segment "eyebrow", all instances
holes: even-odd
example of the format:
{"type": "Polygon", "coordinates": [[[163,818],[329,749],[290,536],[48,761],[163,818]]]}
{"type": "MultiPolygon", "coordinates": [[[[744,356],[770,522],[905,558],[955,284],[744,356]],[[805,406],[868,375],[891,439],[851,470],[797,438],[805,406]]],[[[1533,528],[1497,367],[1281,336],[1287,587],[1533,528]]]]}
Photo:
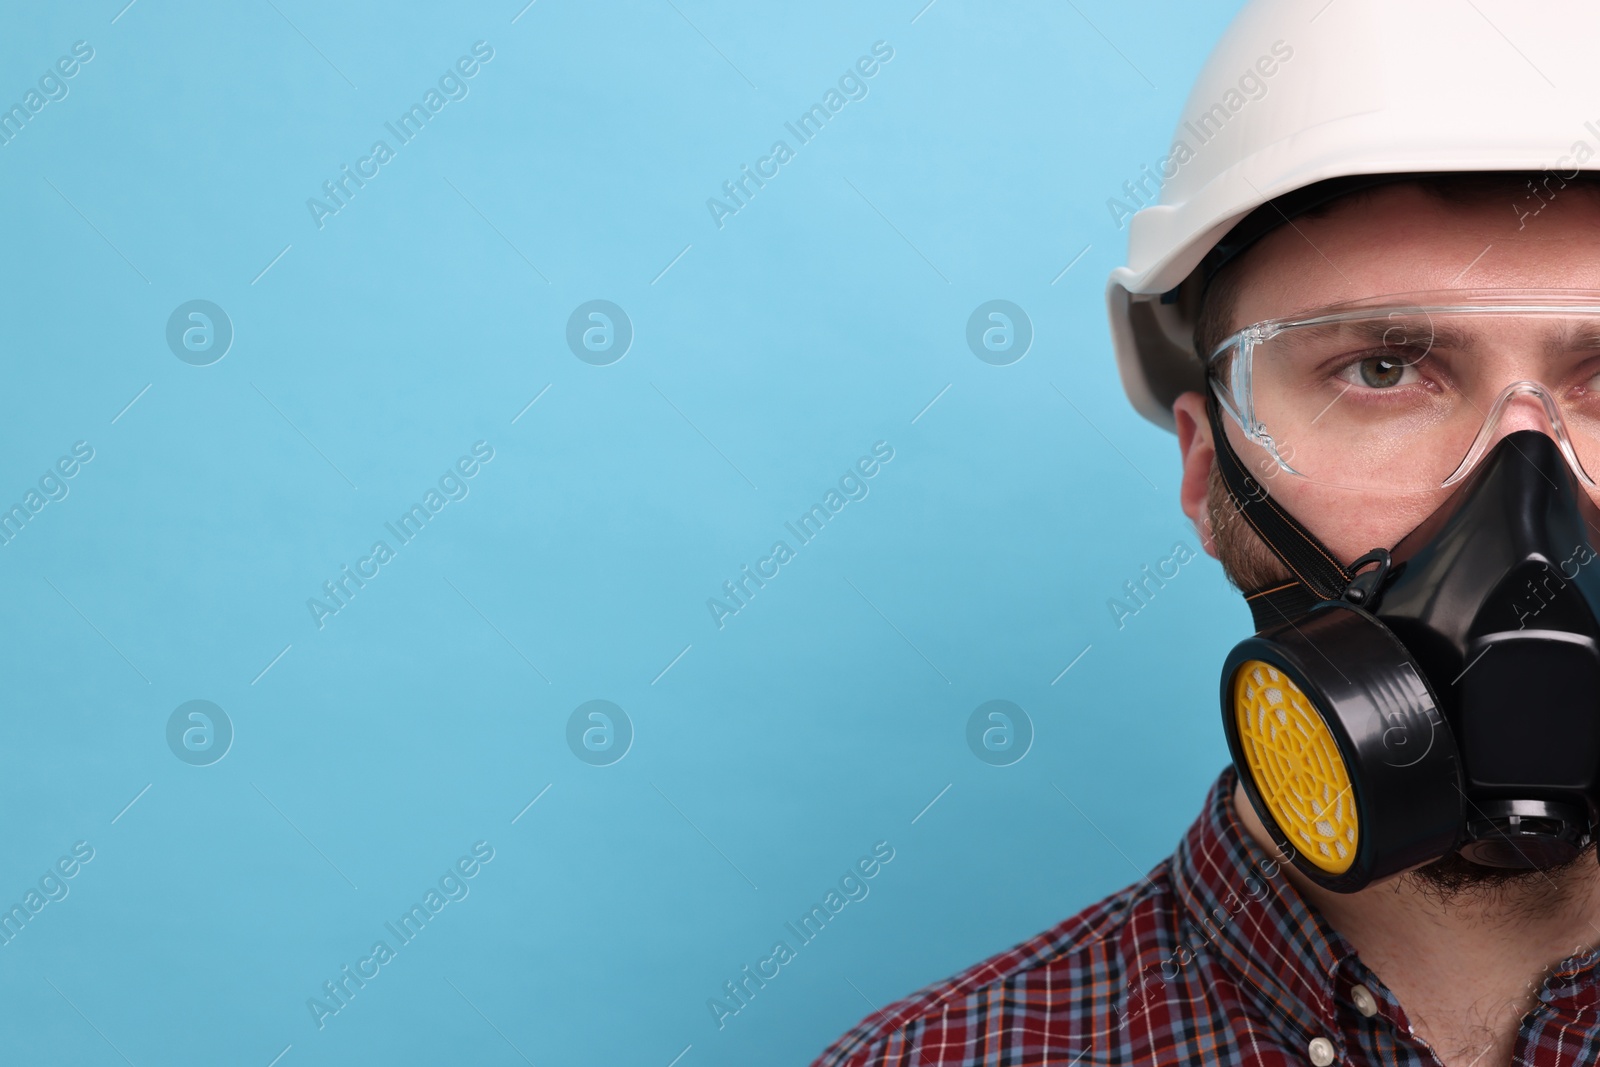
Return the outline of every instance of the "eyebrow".
{"type": "MultiPolygon", "coordinates": [[[[1370,344],[1376,346],[1396,343],[1389,338],[1393,330],[1400,329],[1406,331],[1406,344],[1426,344],[1429,350],[1469,351],[1484,344],[1482,332],[1434,320],[1424,315],[1390,320],[1369,319],[1325,324],[1320,328],[1338,331],[1352,342],[1370,344]],[[1413,339],[1408,335],[1418,327],[1422,335],[1413,339]]],[[[1560,323],[1558,328],[1546,332],[1541,346],[1545,355],[1555,356],[1576,351],[1600,350],[1600,321],[1569,322],[1560,323]]]]}
{"type": "Polygon", "coordinates": [[[1328,326],[1354,335],[1357,340],[1377,345],[1389,343],[1389,335],[1396,330],[1404,330],[1407,342],[1413,344],[1426,343],[1430,349],[1440,347],[1456,349],[1470,347],[1477,336],[1473,332],[1462,328],[1430,320],[1426,315],[1395,319],[1375,320],[1361,320],[1328,326]],[[1411,335],[1414,330],[1423,334],[1423,338],[1412,339],[1411,335]]]}
{"type": "Polygon", "coordinates": [[[1557,335],[1546,340],[1545,347],[1546,354],[1552,355],[1579,350],[1600,350],[1600,323],[1585,322],[1581,324],[1567,323],[1557,335]]]}
{"type": "Polygon", "coordinates": [[[1320,333],[1325,338],[1336,336],[1340,344],[1355,347],[1399,347],[1401,340],[1391,336],[1397,329],[1402,331],[1403,344],[1410,348],[1425,347],[1430,352],[1436,349],[1462,350],[1470,348],[1478,338],[1477,333],[1447,324],[1428,321],[1426,317],[1419,316],[1402,319],[1360,319],[1344,322],[1326,323],[1288,330],[1272,339],[1291,350],[1297,346],[1296,337],[1305,344],[1320,333]],[[1411,335],[1418,332],[1423,333],[1419,338],[1411,335]]]}

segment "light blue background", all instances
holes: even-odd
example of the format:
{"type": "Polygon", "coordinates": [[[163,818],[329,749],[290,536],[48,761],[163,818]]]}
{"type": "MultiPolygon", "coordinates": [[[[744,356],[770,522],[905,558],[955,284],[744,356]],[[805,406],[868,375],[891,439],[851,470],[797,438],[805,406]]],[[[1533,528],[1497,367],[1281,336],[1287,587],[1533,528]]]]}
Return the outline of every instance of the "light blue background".
{"type": "Polygon", "coordinates": [[[1211,559],[1192,562],[1120,630],[1106,602],[1193,534],[1178,509],[1176,443],[1132,414],[1113,369],[1101,293],[1126,244],[1105,201],[1164,152],[1188,86],[1234,3],[724,5],[695,0],[340,5],[99,0],[10,12],[0,42],[0,101],[10,104],[79,39],[95,56],[0,154],[8,237],[0,265],[0,505],[14,503],[78,439],[96,456],[0,553],[5,604],[0,902],[10,906],[79,839],[96,855],[0,954],[0,1060],[83,1064],[589,1063],[693,1066],[804,1062],[870,1011],[1046,928],[1130,881],[1170,852],[1226,758],[1214,706],[1218,664],[1248,618],[1211,559]],[[469,889],[319,1031],[305,1004],[480,839],[496,850],[469,889]],[[480,439],[495,459],[321,631],[305,604],[480,439]],[[705,604],[880,439],[895,457],[739,614],[717,629],[705,604]],[[305,204],[480,39],[495,58],[321,230],[305,204]],[[757,158],[877,40],[894,59],[721,230],[704,203],[757,158]],[[882,839],[896,858],[721,1030],[707,1004],[882,839]],[[1017,302],[1036,329],[1027,357],[1002,368],[977,360],[964,341],[967,315],[990,298],[1017,302]],[[226,308],[237,336],[220,363],[190,367],[165,346],[168,314],[194,297],[226,308]],[[997,769],[967,750],[966,717],[991,698],[1019,703],[1037,731],[1026,758],[997,769]],[[197,769],[167,749],[167,717],[191,698],[217,702],[238,731],[225,759],[197,769]],[[567,716],[599,697],[624,707],[638,734],[621,762],[594,768],[567,749],[567,716]],[[621,362],[596,368],[566,348],[568,314],[596,297],[624,307],[637,334],[621,362]]]}

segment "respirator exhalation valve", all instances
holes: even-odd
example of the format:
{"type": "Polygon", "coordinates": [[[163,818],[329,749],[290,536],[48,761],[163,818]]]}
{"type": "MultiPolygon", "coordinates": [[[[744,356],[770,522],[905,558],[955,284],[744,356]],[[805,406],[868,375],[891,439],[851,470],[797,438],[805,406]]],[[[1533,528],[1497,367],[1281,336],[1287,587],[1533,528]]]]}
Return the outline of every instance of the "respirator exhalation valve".
{"type": "Polygon", "coordinates": [[[1458,849],[1463,858],[1483,866],[1525,870],[1546,869],[1568,863],[1578,858],[1591,842],[1588,813],[1578,806],[1551,801],[1523,800],[1486,800],[1472,805],[1467,822],[1468,841],[1458,849]]]}

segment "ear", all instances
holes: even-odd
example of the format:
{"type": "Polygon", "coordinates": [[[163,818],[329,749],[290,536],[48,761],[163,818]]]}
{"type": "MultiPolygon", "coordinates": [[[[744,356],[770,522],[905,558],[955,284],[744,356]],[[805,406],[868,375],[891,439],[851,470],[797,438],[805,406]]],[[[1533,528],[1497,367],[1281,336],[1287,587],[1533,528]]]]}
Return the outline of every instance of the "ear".
{"type": "Polygon", "coordinates": [[[1200,391],[1190,391],[1182,394],[1174,401],[1173,408],[1183,469],[1180,496],[1181,507],[1193,525],[1205,552],[1215,559],[1218,555],[1212,532],[1210,511],[1207,502],[1210,473],[1214,464],[1215,451],[1211,428],[1206,412],[1206,398],[1200,391]]]}

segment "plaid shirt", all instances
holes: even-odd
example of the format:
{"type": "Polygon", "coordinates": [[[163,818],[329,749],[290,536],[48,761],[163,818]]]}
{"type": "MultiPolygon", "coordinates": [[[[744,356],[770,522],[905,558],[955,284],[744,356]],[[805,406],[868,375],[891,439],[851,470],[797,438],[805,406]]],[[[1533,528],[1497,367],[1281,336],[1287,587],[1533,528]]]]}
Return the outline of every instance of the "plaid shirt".
{"type": "MultiPolygon", "coordinates": [[[[1230,766],[1212,787],[1202,814],[1170,856],[1144,879],[1030,940],[868,1017],[821,1056],[813,1067],[938,1067],[1171,1064],[1240,1065],[1244,1064],[1439,1065],[1431,1048],[1412,1034],[1405,1011],[1344,938],[1314,913],[1238,821],[1231,804],[1236,775],[1230,766]]],[[[1600,955],[1593,951],[1564,960],[1547,972],[1536,1006],[1522,1021],[1512,1062],[1535,1067],[1596,1062],[1600,1055],[1600,955]]]]}

